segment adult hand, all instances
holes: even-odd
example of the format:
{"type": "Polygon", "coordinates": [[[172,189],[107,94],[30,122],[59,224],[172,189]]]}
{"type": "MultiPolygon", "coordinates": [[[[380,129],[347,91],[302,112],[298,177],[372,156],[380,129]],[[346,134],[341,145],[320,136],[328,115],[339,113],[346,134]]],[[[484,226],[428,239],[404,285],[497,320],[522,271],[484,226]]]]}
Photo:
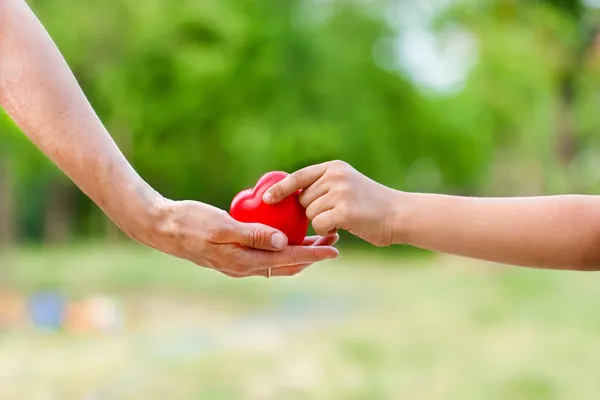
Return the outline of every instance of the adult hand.
{"type": "Polygon", "coordinates": [[[338,239],[332,237],[316,240],[307,239],[307,246],[289,247],[281,233],[271,228],[260,225],[239,223],[223,211],[204,204],[190,201],[176,202],[166,200],[147,185],[128,162],[90,105],[60,52],[25,1],[0,0],[0,104],[29,138],[45,154],[122,229],[133,238],[162,252],[188,260],[202,266],[213,268],[231,276],[265,275],[270,267],[274,276],[292,275],[314,262],[337,257],[338,253],[331,245],[338,239]]]}
{"type": "Polygon", "coordinates": [[[270,267],[272,276],[292,276],[316,262],[337,257],[339,253],[333,246],[338,240],[337,234],[324,237],[307,237],[302,246],[288,246],[286,236],[276,229],[260,224],[247,224],[236,221],[224,211],[209,205],[192,201],[174,201],[164,200],[158,205],[157,220],[149,226],[138,225],[131,230],[126,225],[122,228],[135,239],[162,252],[190,261],[200,266],[212,268],[232,277],[267,276],[270,267]]]}

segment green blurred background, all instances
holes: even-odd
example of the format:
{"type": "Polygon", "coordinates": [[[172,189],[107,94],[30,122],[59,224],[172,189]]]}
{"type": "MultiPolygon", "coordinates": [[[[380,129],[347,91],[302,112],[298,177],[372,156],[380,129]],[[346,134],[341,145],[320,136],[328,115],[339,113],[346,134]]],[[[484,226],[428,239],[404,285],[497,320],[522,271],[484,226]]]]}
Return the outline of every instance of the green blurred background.
{"type": "MultiPolygon", "coordinates": [[[[234,195],[271,170],[291,171],[315,163],[342,158],[370,177],[400,190],[482,196],[599,193],[600,2],[589,0],[370,0],[105,0],[99,3],[73,0],[29,1],[66,57],[82,87],[116,141],[145,180],[170,199],[195,199],[226,209],[234,195]]],[[[398,248],[377,249],[344,235],[340,260],[315,266],[296,278],[266,281],[259,279],[233,280],[133,245],[0,113],[0,398],[16,399],[599,399],[595,373],[600,363],[596,342],[600,329],[600,316],[593,307],[600,294],[588,274],[520,270],[398,248]],[[120,323],[102,330],[90,322],[100,312],[87,301],[101,295],[120,323]],[[49,314],[54,303],[62,322],[40,322],[39,313],[49,314]]]]}

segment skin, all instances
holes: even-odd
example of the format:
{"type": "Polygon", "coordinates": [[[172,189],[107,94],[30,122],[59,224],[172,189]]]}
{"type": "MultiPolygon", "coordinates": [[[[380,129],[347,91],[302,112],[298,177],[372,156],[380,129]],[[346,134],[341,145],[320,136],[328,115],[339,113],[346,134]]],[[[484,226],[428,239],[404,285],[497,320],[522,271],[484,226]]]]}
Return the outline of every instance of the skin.
{"type": "Polygon", "coordinates": [[[382,185],[368,178],[344,162],[334,161],[308,167],[291,174],[265,193],[264,202],[276,203],[289,194],[301,189],[300,201],[307,209],[307,214],[318,234],[332,233],[344,229],[375,245],[406,244],[430,250],[511,265],[535,268],[563,270],[600,271],[600,197],[594,196],[575,195],[517,198],[477,198],[431,194],[405,193],[382,185]]]}
{"type": "Polygon", "coordinates": [[[95,113],[55,44],[24,0],[0,0],[0,104],[29,138],[104,211],[109,218],[134,240],[165,253],[214,269],[232,277],[265,276],[268,268],[273,268],[271,276],[287,276],[294,275],[313,263],[338,256],[337,250],[332,247],[339,238],[335,235],[307,238],[303,246],[287,246],[287,238],[281,232],[263,225],[238,223],[224,211],[203,203],[191,201],[173,201],[165,198],[150,187],[135,171],[123,155],[95,113]]]}

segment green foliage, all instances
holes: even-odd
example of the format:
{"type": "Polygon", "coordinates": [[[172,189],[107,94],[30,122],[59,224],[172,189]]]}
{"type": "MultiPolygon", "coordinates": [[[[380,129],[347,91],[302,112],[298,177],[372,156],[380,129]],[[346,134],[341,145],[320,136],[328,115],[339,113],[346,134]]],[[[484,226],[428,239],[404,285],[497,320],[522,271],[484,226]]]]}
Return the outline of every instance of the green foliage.
{"type": "MultiPolygon", "coordinates": [[[[64,54],[93,105],[118,143],[143,177],[167,197],[199,199],[224,208],[238,191],[252,185],[262,173],[277,169],[291,171],[304,166],[333,159],[344,159],[372,178],[404,190],[478,194],[523,192],[516,187],[541,185],[544,190],[561,170],[554,153],[560,76],[572,66],[581,37],[579,33],[582,9],[578,2],[548,1],[460,1],[441,11],[436,26],[442,38],[447,27],[462,26],[477,43],[478,60],[461,90],[453,94],[426,93],[394,66],[396,53],[394,36],[402,35],[402,30],[389,24],[383,2],[367,3],[346,1],[316,2],[310,0],[148,1],[107,0],[101,4],[72,0],[34,1],[30,3],[64,54]],[[505,185],[495,175],[499,165],[514,169],[516,178],[505,185]]],[[[13,152],[23,187],[37,186],[33,182],[62,179],[54,167],[2,117],[0,142],[13,152]]],[[[597,75],[583,67],[575,118],[582,143],[595,143],[593,133],[600,123],[593,109],[597,75]]],[[[590,153],[582,151],[574,163],[579,171],[589,170],[590,153]]],[[[79,207],[77,211],[87,221],[91,207],[79,207]]]]}

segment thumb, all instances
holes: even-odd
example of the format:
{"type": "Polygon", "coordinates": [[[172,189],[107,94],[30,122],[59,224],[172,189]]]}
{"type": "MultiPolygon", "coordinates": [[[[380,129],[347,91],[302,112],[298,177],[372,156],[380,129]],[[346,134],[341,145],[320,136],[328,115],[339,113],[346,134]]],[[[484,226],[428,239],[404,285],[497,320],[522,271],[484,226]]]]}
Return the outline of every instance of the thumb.
{"type": "Polygon", "coordinates": [[[233,241],[251,248],[265,250],[275,251],[282,250],[287,246],[288,240],[285,234],[274,228],[262,224],[248,223],[240,223],[234,231],[233,234],[233,241]]]}

